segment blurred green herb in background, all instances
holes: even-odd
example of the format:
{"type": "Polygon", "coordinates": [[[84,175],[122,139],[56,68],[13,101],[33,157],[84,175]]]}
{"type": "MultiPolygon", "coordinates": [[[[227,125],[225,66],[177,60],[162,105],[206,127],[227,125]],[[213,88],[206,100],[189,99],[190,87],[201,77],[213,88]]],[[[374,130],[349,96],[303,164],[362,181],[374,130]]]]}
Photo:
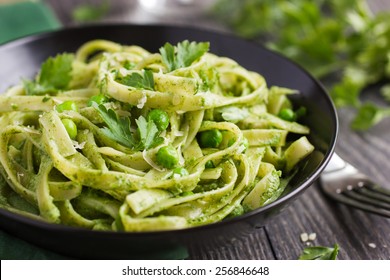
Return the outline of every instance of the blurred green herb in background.
{"type": "Polygon", "coordinates": [[[109,11],[110,5],[110,1],[108,0],[104,0],[98,5],[89,4],[85,3],[81,4],[75,8],[72,12],[72,17],[74,21],[79,23],[83,23],[101,20],[109,11]]]}
{"type": "Polygon", "coordinates": [[[380,91],[385,99],[390,101],[390,12],[383,12],[373,15],[365,0],[296,0],[292,1],[280,0],[219,0],[213,10],[214,14],[224,23],[231,27],[237,34],[250,39],[255,39],[265,44],[272,49],[282,53],[300,64],[318,78],[323,80],[328,87],[335,104],[339,107],[350,106],[357,109],[357,114],[350,127],[356,130],[365,130],[381,121],[382,119],[390,116],[389,108],[379,107],[371,103],[367,104],[362,102],[360,98],[362,91],[369,86],[381,82],[385,83],[380,91]],[[335,82],[329,83],[329,76],[335,82]]]}

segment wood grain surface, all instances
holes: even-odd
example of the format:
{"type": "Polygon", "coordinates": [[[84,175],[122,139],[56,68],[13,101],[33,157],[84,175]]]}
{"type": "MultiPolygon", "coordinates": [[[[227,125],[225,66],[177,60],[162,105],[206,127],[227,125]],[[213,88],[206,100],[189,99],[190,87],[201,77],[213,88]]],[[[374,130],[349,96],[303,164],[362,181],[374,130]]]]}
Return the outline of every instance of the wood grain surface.
{"type": "MultiPolygon", "coordinates": [[[[340,247],[339,259],[390,259],[390,220],[342,205],[328,199],[322,192],[318,183],[314,183],[310,188],[282,213],[273,219],[263,228],[256,229],[253,233],[239,240],[235,240],[221,247],[205,248],[199,247],[190,249],[190,259],[269,259],[292,260],[297,258],[306,245],[333,246],[336,242],[340,247]],[[316,233],[316,239],[310,244],[303,243],[300,239],[301,233],[316,233]]],[[[380,184],[390,188],[390,120],[388,119],[368,131],[361,133],[354,132],[348,127],[353,115],[353,109],[339,110],[340,130],[336,152],[346,160],[372,177],[380,184]]],[[[210,29],[227,32],[226,28],[207,17],[199,17],[192,19],[156,16],[143,10],[138,6],[136,1],[122,0],[112,0],[109,13],[102,21],[107,22],[152,23],[166,23],[186,25],[194,25],[210,29]]],[[[79,5],[81,1],[71,0],[64,1],[48,0],[49,4],[62,22],[64,26],[76,25],[71,16],[73,9],[79,5]]],[[[382,0],[369,0],[372,10],[377,11],[390,8],[390,1],[382,0]]],[[[366,93],[363,98],[374,99],[376,94],[366,93]]],[[[91,4],[102,3],[98,0],[82,1],[91,4]]]]}

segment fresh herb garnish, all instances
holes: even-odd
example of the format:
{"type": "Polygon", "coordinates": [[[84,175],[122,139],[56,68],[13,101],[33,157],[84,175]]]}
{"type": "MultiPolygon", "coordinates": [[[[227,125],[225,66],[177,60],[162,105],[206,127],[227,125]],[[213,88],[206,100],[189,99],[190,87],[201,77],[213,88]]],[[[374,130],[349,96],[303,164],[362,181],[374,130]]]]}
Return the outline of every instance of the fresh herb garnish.
{"type": "Polygon", "coordinates": [[[103,104],[98,105],[96,102],[92,102],[92,106],[97,110],[104,121],[108,127],[103,127],[101,130],[106,136],[112,139],[125,146],[132,148],[136,146],[137,142],[132,133],[130,129],[130,125],[131,125],[129,117],[119,117],[114,110],[110,109],[107,110],[103,104]]]}
{"type": "Polygon", "coordinates": [[[117,81],[125,85],[133,87],[140,89],[154,90],[154,84],[153,71],[146,69],[143,76],[141,74],[137,73],[133,73],[130,75],[123,77],[117,78],[117,81]]]}
{"type": "Polygon", "coordinates": [[[74,21],[82,23],[83,22],[87,22],[96,21],[101,19],[108,13],[109,9],[109,0],[104,0],[106,1],[102,1],[100,5],[84,4],[82,4],[78,6],[74,9],[72,13],[72,17],[74,21]]]}
{"type": "Polygon", "coordinates": [[[36,81],[24,81],[24,85],[26,90],[27,95],[43,95],[47,93],[54,93],[60,90],[66,89],[71,79],[72,63],[75,57],[71,54],[66,53],[62,54],[58,54],[57,56],[48,58],[42,65],[40,72],[36,81]]]}
{"type": "Polygon", "coordinates": [[[155,147],[163,142],[163,138],[159,136],[161,132],[158,129],[156,125],[152,120],[148,121],[142,116],[141,116],[135,121],[138,129],[138,134],[131,131],[131,122],[129,117],[119,117],[114,110],[108,109],[102,104],[99,105],[93,101],[92,105],[99,113],[102,118],[108,127],[101,128],[101,131],[109,138],[116,141],[122,145],[138,151],[155,147]]]}
{"type": "Polygon", "coordinates": [[[299,260],[336,260],[339,251],[339,247],[336,243],[333,248],[331,247],[313,246],[304,248],[303,253],[299,256],[299,260]]]}
{"type": "Polygon", "coordinates": [[[390,116],[390,108],[385,108],[379,107],[375,105],[372,103],[365,103],[360,107],[358,112],[356,116],[352,122],[351,127],[356,130],[365,130],[376,124],[382,120],[383,118],[388,117],[390,116]]]}
{"type": "MultiPolygon", "coordinates": [[[[271,48],[285,55],[299,63],[327,85],[337,107],[350,106],[357,109],[356,119],[352,123],[352,128],[359,130],[367,129],[390,115],[386,113],[374,114],[366,114],[367,108],[360,100],[360,96],[364,89],[373,84],[383,81],[388,81],[381,89],[385,100],[389,94],[385,87],[390,86],[390,61],[389,57],[390,41],[390,11],[382,11],[374,15],[371,11],[366,0],[298,0],[294,1],[274,0],[249,0],[237,1],[219,0],[214,10],[215,14],[238,34],[251,39],[257,39],[271,48]],[[365,118],[364,122],[360,119],[365,118]]],[[[368,105],[380,113],[384,111],[373,104],[368,105]]]]}
{"type": "Polygon", "coordinates": [[[159,136],[160,132],[157,126],[154,121],[150,120],[146,120],[143,116],[140,116],[136,121],[137,127],[138,127],[140,142],[140,148],[141,150],[145,149],[149,149],[153,147],[157,146],[162,143],[164,139],[163,138],[159,136]]]}
{"type": "Polygon", "coordinates": [[[187,67],[191,65],[191,64],[198,59],[205,53],[209,50],[209,42],[199,42],[201,43],[194,42],[190,42],[187,40],[184,41],[177,44],[176,48],[169,43],[167,43],[159,49],[164,63],[167,67],[169,71],[172,71],[181,68],[187,67]]]}

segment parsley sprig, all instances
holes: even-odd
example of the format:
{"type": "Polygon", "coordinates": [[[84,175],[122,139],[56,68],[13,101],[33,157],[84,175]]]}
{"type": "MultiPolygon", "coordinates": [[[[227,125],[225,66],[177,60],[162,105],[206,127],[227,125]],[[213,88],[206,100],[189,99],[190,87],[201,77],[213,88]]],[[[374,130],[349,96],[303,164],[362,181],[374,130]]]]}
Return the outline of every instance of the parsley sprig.
{"type": "Polygon", "coordinates": [[[27,95],[41,95],[54,93],[60,90],[68,89],[67,88],[72,78],[71,74],[72,70],[72,64],[74,59],[74,55],[68,53],[58,54],[58,55],[54,57],[50,57],[42,64],[40,72],[38,76],[35,81],[30,81],[28,80],[24,81],[24,86],[26,90],[27,95]]]}
{"type": "Polygon", "coordinates": [[[176,47],[175,47],[169,43],[167,43],[162,47],[159,50],[162,57],[163,62],[167,67],[169,72],[181,68],[187,67],[191,65],[195,61],[198,59],[205,53],[209,50],[209,42],[190,42],[187,40],[178,43],[176,47]]]}
{"type": "Polygon", "coordinates": [[[339,247],[336,243],[333,248],[331,247],[316,246],[308,247],[304,248],[303,253],[299,256],[299,260],[336,260],[339,251],[339,247]]]}
{"type": "Polygon", "coordinates": [[[146,69],[145,68],[144,73],[143,77],[140,73],[135,72],[130,74],[132,75],[128,75],[124,77],[119,77],[118,76],[117,81],[125,85],[141,89],[154,90],[154,82],[153,71],[149,70],[150,69],[146,69]]]}
{"type": "Polygon", "coordinates": [[[138,128],[140,143],[139,141],[138,149],[142,150],[146,149],[147,150],[151,148],[155,147],[159,145],[163,142],[163,138],[158,135],[160,135],[160,131],[158,130],[157,126],[154,121],[150,120],[147,120],[142,116],[135,120],[138,128]]]}
{"type": "Polygon", "coordinates": [[[57,92],[60,90],[68,89],[67,88],[71,79],[72,63],[74,59],[74,54],[64,53],[62,54],[58,54],[57,56],[48,58],[42,65],[40,71],[39,75],[35,81],[24,81],[24,86],[26,90],[27,95],[37,95],[52,94],[57,92]]]}
{"type": "Polygon", "coordinates": [[[158,129],[156,124],[151,120],[147,120],[142,116],[135,120],[137,127],[137,132],[131,132],[131,122],[129,117],[119,117],[114,110],[108,109],[102,104],[98,105],[95,101],[91,105],[97,110],[108,127],[101,128],[102,133],[112,140],[116,141],[122,145],[138,151],[146,150],[158,146],[163,142],[163,138],[159,136],[161,132],[158,129]]]}

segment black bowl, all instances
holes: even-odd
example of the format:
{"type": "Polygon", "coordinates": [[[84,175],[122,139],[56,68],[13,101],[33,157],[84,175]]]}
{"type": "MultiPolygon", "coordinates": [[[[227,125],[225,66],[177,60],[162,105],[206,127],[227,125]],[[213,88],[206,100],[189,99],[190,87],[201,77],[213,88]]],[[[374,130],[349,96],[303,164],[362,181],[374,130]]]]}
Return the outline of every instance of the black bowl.
{"type": "Polygon", "coordinates": [[[94,39],[108,39],[119,43],[139,45],[152,52],[156,52],[166,41],[174,44],[186,39],[196,41],[210,41],[211,52],[221,56],[230,57],[246,68],[261,73],[269,85],[275,85],[297,89],[303,94],[293,100],[296,105],[301,104],[308,108],[308,114],[304,122],[311,127],[310,141],[316,146],[316,151],[306,162],[298,172],[283,195],[271,204],[238,217],[213,224],[192,228],[159,232],[132,233],[93,231],[84,229],[40,222],[0,209],[0,227],[11,234],[43,247],[70,257],[114,259],[129,258],[156,258],[173,257],[169,253],[176,250],[184,250],[193,246],[217,246],[235,238],[244,236],[257,227],[263,226],[268,218],[278,213],[289,204],[317,179],[332,155],[337,137],[338,123],[335,109],[323,86],[308,73],[296,64],[281,56],[257,44],[229,35],[216,33],[187,27],[123,25],[86,26],[74,28],[28,37],[0,46],[0,93],[12,85],[19,84],[22,78],[30,78],[34,76],[42,63],[46,58],[61,52],[73,52],[84,42],[94,39]]]}

